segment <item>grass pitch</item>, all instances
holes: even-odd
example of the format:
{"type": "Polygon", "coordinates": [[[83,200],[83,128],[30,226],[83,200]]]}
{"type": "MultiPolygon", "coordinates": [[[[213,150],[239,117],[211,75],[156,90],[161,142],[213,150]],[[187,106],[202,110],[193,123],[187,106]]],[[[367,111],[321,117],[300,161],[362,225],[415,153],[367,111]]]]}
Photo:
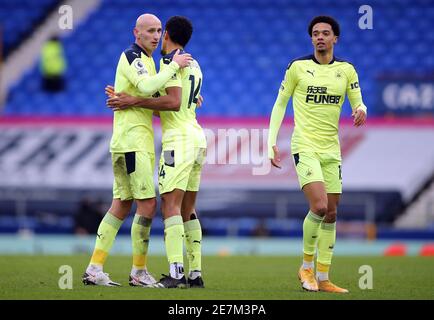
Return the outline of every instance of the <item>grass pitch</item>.
{"type": "MultiPolygon", "coordinates": [[[[128,286],[128,277],[131,265],[131,258],[126,256],[112,256],[108,258],[105,269],[113,280],[121,283],[123,287],[110,287],[84,286],[81,282],[81,277],[90,258],[86,255],[76,255],[74,256],[0,256],[0,299],[84,299],[88,300],[103,299],[183,300],[242,300],[337,299],[341,300],[350,299],[434,299],[434,278],[431,273],[434,268],[434,259],[418,257],[335,257],[331,272],[331,279],[337,284],[350,290],[349,294],[310,293],[302,291],[297,276],[300,258],[296,257],[232,256],[223,257],[207,256],[203,257],[203,273],[206,289],[152,289],[132,287],[128,286]],[[60,290],[58,283],[61,275],[58,268],[63,265],[70,265],[73,271],[73,290],[60,290]],[[363,290],[359,288],[359,279],[364,275],[359,273],[359,268],[364,265],[372,266],[373,273],[373,289],[363,290]]],[[[158,279],[161,273],[167,273],[168,266],[165,257],[152,256],[148,258],[148,267],[152,274],[158,279]]]]}

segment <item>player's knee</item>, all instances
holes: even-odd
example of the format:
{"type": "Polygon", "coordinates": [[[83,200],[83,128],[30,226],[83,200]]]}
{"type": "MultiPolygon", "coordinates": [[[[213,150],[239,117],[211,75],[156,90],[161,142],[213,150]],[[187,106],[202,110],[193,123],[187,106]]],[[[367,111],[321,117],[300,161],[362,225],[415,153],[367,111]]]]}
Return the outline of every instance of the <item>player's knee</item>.
{"type": "Polygon", "coordinates": [[[327,203],[321,201],[316,203],[315,203],[311,209],[315,214],[322,217],[326,215],[328,210],[327,209],[327,203]]]}
{"type": "Polygon", "coordinates": [[[117,218],[121,220],[124,220],[128,215],[133,202],[132,200],[128,200],[122,201],[119,199],[113,199],[112,204],[108,211],[109,212],[117,218]]]}
{"type": "Polygon", "coordinates": [[[138,200],[137,203],[137,212],[146,217],[152,219],[156,212],[157,204],[157,202],[155,198],[151,198],[151,199],[142,200],[138,200]]]}
{"type": "Polygon", "coordinates": [[[336,222],[337,214],[337,212],[335,211],[328,211],[326,215],[325,214],[324,222],[328,223],[332,223],[336,222]]]}
{"type": "Polygon", "coordinates": [[[162,211],[164,217],[170,216],[174,214],[180,214],[181,212],[181,208],[176,204],[172,201],[168,201],[166,200],[168,199],[164,200],[163,199],[161,207],[162,211]]]}
{"type": "Polygon", "coordinates": [[[150,199],[147,205],[148,205],[148,209],[151,214],[154,215],[156,212],[157,206],[157,202],[155,198],[151,199],[150,199]]]}

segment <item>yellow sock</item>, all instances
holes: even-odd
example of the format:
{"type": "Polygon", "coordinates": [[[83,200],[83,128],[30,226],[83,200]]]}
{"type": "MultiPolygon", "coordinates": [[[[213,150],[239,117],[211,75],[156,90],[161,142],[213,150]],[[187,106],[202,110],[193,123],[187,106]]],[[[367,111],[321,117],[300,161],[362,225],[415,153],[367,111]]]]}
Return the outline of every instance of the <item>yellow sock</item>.
{"type": "Polygon", "coordinates": [[[170,264],[177,263],[183,264],[183,254],[184,228],[183,221],[181,215],[175,215],[164,220],[165,230],[164,229],[165,240],[165,244],[167,257],[170,264]]]}
{"type": "Polygon", "coordinates": [[[124,222],[113,215],[109,212],[107,212],[100,224],[97,232],[97,236],[94,250],[93,254],[91,258],[90,264],[95,265],[103,266],[105,262],[113,243],[118,231],[123,223],[124,222]]]}
{"type": "Polygon", "coordinates": [[[317,215],[310,210],[304,220],[303,227],[303,269],[314,269],[314,265],[313,261],[316,248],[317,244],[319,229],[322,222],[324,218],[317,215]]]}
{"type": "Polygon", "coordinates": [[[186,246],[187,257],[189,264],[189,268],[190,272],[193,271],[201,271],[201,251],[202,231],[200,223],[198,219],[194,219],[184,223],[186,246]]]}
{"type": "Polygon", "coordinates": [[[145,269],[147,260],[147,255],[149,243],[149,238],[152,220],[140,215],[136,214],[133,221],[131,228],[131,234],[133,254],[133,267],[138,270],[142,270],[145,269]]]}
{"type": "Polygon", "coordinates": [[[319,281],[325,281],[329,279],[329,273],[330,265],[326,265],[318,262],[317,265],[317,267],[316,276],[319,281]]]}
{"type": "Polygon", "coordinates": [[[317,277],[319,281],[323,281],[328,280],[328,276],[329,270],[332,260],[333,254],[336,238],[336,223],[324,223],[324,221],[321,225],[318,238],[318,247],[317,270],[317,277]]]}
{"type": "Polygon", "coordinates": [[[319,230],[322,222],[324,218],[317,215],[310,210],[304,220],[303,227],[303,252],[308,255],[314,255],[317,244],[319,230]]]}
{"type": "Polygon", "coordinates": [[[336,223],[326,223],[322,222],[318,235],[318,255],[317,262],[326,265],[331,265],[332,259],[336,238],[336,223]]]}
{"type": "Polygon", "coordinates": [[[314,255],[312,255],[304,253],[303,258],[304,261],[307,262],[313,262],[314,258],[314,255]]]}
{"type": "Polygon", "coordinates": [[[325,265],[321,263],[318,263],[317,266],[317,272],[323,272],[328,273],[330,268],[330,265],[325,265]]]}

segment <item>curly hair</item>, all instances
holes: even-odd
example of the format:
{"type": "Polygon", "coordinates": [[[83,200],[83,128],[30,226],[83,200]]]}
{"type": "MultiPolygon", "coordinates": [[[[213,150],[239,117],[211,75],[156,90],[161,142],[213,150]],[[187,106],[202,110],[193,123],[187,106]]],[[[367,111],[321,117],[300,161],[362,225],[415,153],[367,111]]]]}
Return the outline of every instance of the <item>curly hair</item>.
{"type": "Polygon", "coordinates": [[[340,36],[340,27],[338,23],[333,17],[329,16],[317,16],[313,18],[309,25],[308,30],[310,37],[312,37],[312,31],[315,24],[320,23],[326,23],[330,25],[332,29],[335,36],[340,36]]]}
{"type": "Polygon", "coordinates": [[[186,46],[190,39],[193,32],[193,27],[191,21],[185,17],[181,16],[172,16],[166,23],[165,28],[172,41],[184,47],[186,46]]]}

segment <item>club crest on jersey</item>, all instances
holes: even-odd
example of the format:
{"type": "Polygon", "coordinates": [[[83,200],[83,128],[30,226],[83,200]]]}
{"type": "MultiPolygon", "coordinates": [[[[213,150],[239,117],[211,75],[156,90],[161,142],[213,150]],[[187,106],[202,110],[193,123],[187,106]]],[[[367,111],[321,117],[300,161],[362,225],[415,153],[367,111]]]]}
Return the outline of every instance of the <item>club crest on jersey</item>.
{"type": "Polygon", "coordinates": [[[341,70],[337,70],[335,74],[336,78],[338,79],[342,78],[342,74],[341,70]]]}

